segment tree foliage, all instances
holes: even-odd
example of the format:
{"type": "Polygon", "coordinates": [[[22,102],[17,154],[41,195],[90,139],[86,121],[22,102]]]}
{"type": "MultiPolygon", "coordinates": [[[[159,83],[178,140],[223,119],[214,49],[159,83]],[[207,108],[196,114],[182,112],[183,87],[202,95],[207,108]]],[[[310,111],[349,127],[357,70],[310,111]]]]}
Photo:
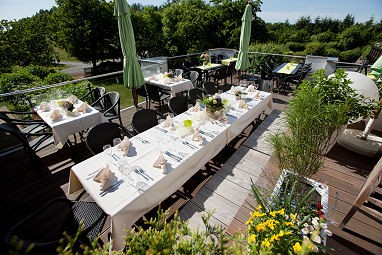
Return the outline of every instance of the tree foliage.
{"type": "Polygon", "coordinates": [[[55,11],[54,14],[58,44],[72,55],[84,62],[91,62],[95,68],[97,61],[104,60],[110,58],[115,58],[117,53],[116,49],[119,45],[118,34],[117,21],[113,14],[113,3],[108,3],[104,0],[56,0],[58,7],[55,11]]]}

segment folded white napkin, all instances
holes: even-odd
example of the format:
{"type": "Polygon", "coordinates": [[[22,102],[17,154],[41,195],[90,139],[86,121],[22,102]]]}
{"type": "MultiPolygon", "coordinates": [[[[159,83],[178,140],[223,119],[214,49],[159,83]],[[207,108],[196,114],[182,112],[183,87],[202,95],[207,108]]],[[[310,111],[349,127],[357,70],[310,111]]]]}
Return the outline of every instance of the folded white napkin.
{"type": "Polygon", "coordinates": [[[196,103],[191,109],[191,111],[195,112],[199,112],[201,108],[200,105],[199,101],[198,103],[197,101],[196,103]]]}
{"type": "Polygon", "coordinates": [[[255,99],[260,99],[260,91],[257,90],[255,93],[254,98],[255,99]]]}
{"type": "Polygon", "coordinates": [[[199,130],[199,128],[195,128],[194,131],[192,138],[193,141],[199,141],[200,137],[199,130]]]}
{"type": "Polygon", "coordinates": [[[164,78],[163,81],[164,84],[170,84],[171,83],[171,79],[169,78],[164,78]]]}
{"type": "Polygon", "coordinates": [[[77,108],[78,112],[87,112],[89,105],[85,102],[84,102],[77,108]]]}
{"type": "Polygon", "coordinates": [[[163,124],[164,127],[169,127],[173,125],[173,123],[172,119],[170,115],[167,115],[166,119],[163,124]]]}
{"type": "Polygon", "coordinates": [[[39,110],[45,111],[49,111],[50,109],[49,103],[48,103],[44,101],[43,100],[40,104],[39,108],[41,109],[39,110]]]}
{"type": "Polygon", "coordinates": [[[51,113],[50,117],[52,121],[54,121],[58,119],[61,115],[60,111],[57,109],[56,109],[51,113]]]}
{"type": "Polygon", "coordinates": [[[175,77],[176,82],[177,81],[181,81],[183,79],[181,74],[175,77]]]}
{"type": "Polygon", "coordinates": [[[117,178],[114,173],[110,170],[109,165],[107,165],[102,169],[101,169],[99,173],[93,178],[93,180],[99,183],[101,183],[101,191],[103,191],[110,187],[112,185],[117,181],[117,178]]]}
{"type": "Polygon", "coordinates": [[[69,96],[67,100],[73,104],[77,103],[77,97],[74,95],[70,95],[72,96],[69,96]]]}
{"type": "Polygon", "coordinates": [[[131,143],[128,137],[126,136],[124,136],[124,138],[118,146],[117,148],[122,150],[123,157],[124,155],[125,157],[128,153],[131,143]]]}
{"type": "Polygon", "coordinates": [[[154,167],[162,169],[162,173],[166,173],[166,161],[162,153],[160,153],[157,159],[154,161],[153,166],[154,167]]]}
{"type": "Polygon", "coordinates": [[[225,112],[222,111],[218,118],[218,121],[226,123],[227,122],[227,118],[225,112]]]}
{"type": "Polygon", "coordinates": [[[256,90],[254,87],[254,85],[249,85],[248,88],[248,92],[255,92],[256,90]]]}
{"type": "Polygon", "coordinates": [[[247,104],[244,100],[240,100],[239,103],[239,108],[242,109],[248,109],[248,105],[247,104]]]}

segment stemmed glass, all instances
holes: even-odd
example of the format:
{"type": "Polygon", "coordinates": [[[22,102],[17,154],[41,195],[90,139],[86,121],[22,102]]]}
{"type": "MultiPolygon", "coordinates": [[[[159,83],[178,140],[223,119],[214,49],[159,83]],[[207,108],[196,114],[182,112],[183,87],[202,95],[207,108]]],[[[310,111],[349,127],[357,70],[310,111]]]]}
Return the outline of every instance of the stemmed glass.
{"type": "Polygon", "coordinates": [[[118,146],[121,142],[121,138],[114,138],[113,141],[113,147],[114,147],[118,146]]]}
{"type": "Polygon", "coordinates": [[[112,153],[111,146],[110,144],[107,144],[103,146],[103,152],[104,150],[103,156],[104,154],[104,159],[106,162],[107,164],[109,161],[112,153]]]}

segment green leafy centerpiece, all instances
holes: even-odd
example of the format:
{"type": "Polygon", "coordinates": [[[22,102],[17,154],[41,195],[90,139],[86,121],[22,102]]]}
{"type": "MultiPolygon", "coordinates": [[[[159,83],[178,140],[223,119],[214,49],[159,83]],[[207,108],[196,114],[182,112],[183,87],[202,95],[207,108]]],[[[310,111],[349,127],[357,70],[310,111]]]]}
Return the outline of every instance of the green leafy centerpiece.
{"type": "Polygon", "coordinates": [[[72,112],[74,109],[73,103],[69,102],[71,101],[65,100],[58,100],[57,103],[58,106],[61,107],[66,110],[72,112]]]}
{"type": "Polygon", "coordinates": [[[209,117],[215,119],[219,119],[224,111],[227,107],[228,100],[224,99],[217,95],[212,96],[206,97],[203,100],[199,100],[199,102],[205,105],[206,109],[206,111],[209,117]]]}
{"type": "Polygon", "coordinates": [[[210,64],[210,54],[209,56],[208,52],[207,52],[203,54],[201,54],[200,59],[202,61],[203,65],[207,65],[210,64]]]}

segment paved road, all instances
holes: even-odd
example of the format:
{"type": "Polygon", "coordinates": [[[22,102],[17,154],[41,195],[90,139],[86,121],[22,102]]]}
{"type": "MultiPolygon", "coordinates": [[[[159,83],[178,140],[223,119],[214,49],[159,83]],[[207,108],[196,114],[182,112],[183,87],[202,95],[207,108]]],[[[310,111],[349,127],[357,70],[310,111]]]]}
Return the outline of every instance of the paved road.
{"type": "Polygon", "coordinates": [[[73,75],[84,74],[84,68],[88,67],[92,67],[92,64],[88,63],[77,62],[71,61],[60,61],[60,64],[63,64],[68,66],[70,67],[61,70],[61,72],[67,73],[73,75]]]}

